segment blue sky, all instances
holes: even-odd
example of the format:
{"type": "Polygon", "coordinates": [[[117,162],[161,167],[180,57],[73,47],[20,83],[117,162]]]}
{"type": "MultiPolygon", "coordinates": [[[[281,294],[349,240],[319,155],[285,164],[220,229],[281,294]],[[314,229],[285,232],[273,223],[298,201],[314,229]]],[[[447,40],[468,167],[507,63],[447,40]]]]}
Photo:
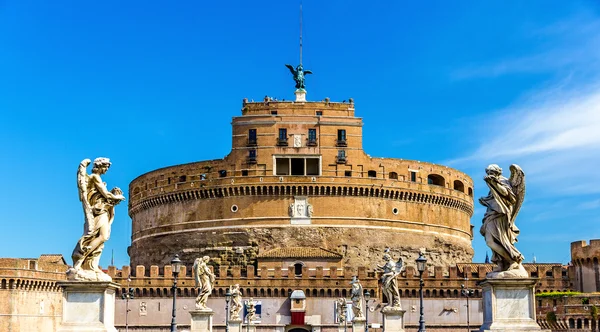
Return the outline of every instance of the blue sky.
{"type": "MultiPolygon", "coordinates": [[[[103,180],[126,191],[130,181],[142,173],[164,166],[223,157],[230,151],[230,117],[239,115],[242,97],[258,100],[267,95],[281,99],[293,99],[294,84],[284,64],[298,62],[298,1],[82,1],[59,2],[0,0],[0,157],[0,221],[0,257],[36,257],[43,253],[61,253],[68,258],[82,230],[82,213],[75,180],[77,165],[83,158],[110,157],[113,165],[103,180]]],[[[356,100],[356,114],[364,119],[364,148],[371,156],[400,158],[443,163],[468,173],[476,180],[475,197],[488,193],[482,180],[486,165],[498,162],[506,171],[511,163],[519,163],[527,174],[528,195],[517,221],[521,234],[518,246],[530,262],[534,254],[539,262],[569,262],[569,242],[600,237],[600,172],[596,171],[600,160],[600,7],[596,1],[433,1],[419,4],[400,1],[304,1],[304,66],[316,73],[307,78],[308,99],[356,100]]],[[[118,206],[111,239],[107,245],[100,265],[107,266],[113,249],[117,266],[126,265],[131,226],[126,203],[118,206]]],[[[474,238],[475,261],[483,261],[487,249],[480,235],[474,238]]],[[[484,208],[477,206],[471,222],[479,229],[484,208]]]]}

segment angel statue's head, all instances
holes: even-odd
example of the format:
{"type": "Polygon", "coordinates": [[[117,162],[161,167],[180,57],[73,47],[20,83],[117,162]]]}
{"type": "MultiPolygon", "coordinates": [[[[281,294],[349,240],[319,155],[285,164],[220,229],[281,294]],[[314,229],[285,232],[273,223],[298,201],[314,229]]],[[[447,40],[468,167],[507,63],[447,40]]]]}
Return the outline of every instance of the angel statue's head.
{"type": "Polygon", "coordinates": [[[502,169],[496,164],[490,164],[486,169],[486,174],[498,176],[502,174],[502,169]]]}
{"type": "Polygon", "coordinates": [[[383,256],[383,258],[386,262],[387,261],[391,260],[391,256],[387,253],[386,252],[383,256]]]}
{"type": "Polygon", "coordinates": [[[93,167],[92,172],[97,173],[104,174],[108,169],[111,165],[109,158],[101,157],[94,159],[94,163],[93,167]]]}

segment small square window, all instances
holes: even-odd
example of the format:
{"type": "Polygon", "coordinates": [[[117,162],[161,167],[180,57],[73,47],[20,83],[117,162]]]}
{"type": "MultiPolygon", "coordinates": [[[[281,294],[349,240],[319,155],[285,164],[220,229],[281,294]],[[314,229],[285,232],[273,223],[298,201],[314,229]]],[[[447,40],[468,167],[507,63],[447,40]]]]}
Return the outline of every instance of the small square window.
{"type": "Polygon", "coordinates": [[[322,116],[322,111],[316,111],[316,116],[322,116]]]}
{"type": "Polygon", "coordinates": [[[345,176],[347,177],[351,177],[352,175],[352,171],[346,170],[345,172],[345,176]]]}
{"type": "Polygon", "coordinates": [[[271,110],[271,115],[276,115],[279,113],[275,110],[273,110],[272,112],[271,110]]]}
{"type": "Polygon", "coordinates": [[[287,129],[285,128],[280,128],[279,131],[279,140],[287,140],[287,129]]]}
{"type": "Polygon", "coordinates": [[[256,150],[254,149],[250,150],[249,151],[249,157],[252,158],[256,158],[256,150]]]}
{"type": "Polygon", "coordinates": [[[219,170],[219,177],[226,177],[227,175],[227,171],[225,170],[219,170]]]}
{"type": "Polygon", "coordinates": [[[416,182],[416,174],[418,173],[411,171],[410,173],[410,177],[412,182],[416,182]]]}
{"type": "Polygon", "coordinates": [[[242,176],[248,176],[248,170],[242,170],[242,176]]]}

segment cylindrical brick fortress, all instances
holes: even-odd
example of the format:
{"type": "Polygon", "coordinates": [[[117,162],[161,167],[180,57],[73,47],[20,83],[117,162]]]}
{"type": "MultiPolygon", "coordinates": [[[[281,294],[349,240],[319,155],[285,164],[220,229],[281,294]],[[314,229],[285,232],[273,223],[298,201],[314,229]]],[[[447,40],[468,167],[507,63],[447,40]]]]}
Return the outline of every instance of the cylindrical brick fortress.
{"type": "Polygon", "coordinates": [[[184,262],[189,264],[198,256],[208,254],[220,265],[240,265],[253,264],[259,252],[279,247],[319,247],[336,251],[343,255],[344,264],[350,266],[373,265],[387,246],[406,259],[415,259],[420,248],[426,248],[431,265],[443,265],[470,262],[472,257],[470,218],[473,212],[473,182],[466,174],[445,166],[415,161],[385,158],[371,158],[362,149],[362,119],[354,116],[354,103],[308,102],[277,102],[268,100],[255,103],[243,102],[242,116],[233,118],[232,152],[224,159],[199,162],[162,168],[140,176],[130,183],[129,213],[132,219],[132,244],[129,251],[132,265],[163,265],[168,263],[174,253],[178,253],[184,262]]]}

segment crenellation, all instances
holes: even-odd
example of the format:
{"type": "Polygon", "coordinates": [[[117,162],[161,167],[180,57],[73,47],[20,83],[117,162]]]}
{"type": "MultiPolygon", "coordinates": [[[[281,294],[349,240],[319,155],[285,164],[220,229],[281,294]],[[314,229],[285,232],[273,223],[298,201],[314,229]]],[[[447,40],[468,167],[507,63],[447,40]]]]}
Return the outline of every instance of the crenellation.
{"type": "Polygon", "coordinates": [[[150,277],[158,277],[159,275],[159,267],[156,265],[151,265],[150,270],[150,277]]]}
{"type": "Polygon", "coordinates": [[[146,276],[145,271],[145,266],[141,265],[137,265],[135,269],[135,277],[137,278],[141,278],[146,276]]]}

